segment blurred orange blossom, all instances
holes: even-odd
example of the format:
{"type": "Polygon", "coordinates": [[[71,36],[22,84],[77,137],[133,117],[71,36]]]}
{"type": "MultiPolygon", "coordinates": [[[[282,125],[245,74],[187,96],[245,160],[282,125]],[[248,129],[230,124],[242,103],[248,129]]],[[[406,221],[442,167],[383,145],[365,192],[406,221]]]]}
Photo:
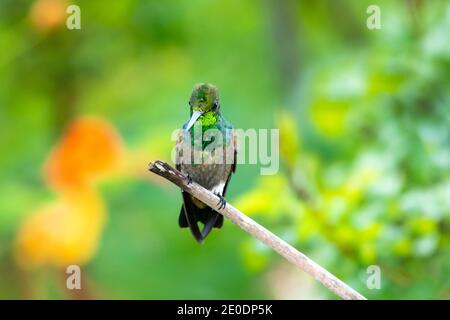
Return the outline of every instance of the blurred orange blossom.
{"type": "Polygon", "coordinates": [[[27,218],[18,232],[16,246],[16,254],[19,265],[24,268],[28,268],[46,264],[62,267],[66,267],[71,264],[86,264],[95,253],[106,218],[105,207],[101,198],[95,189],[94,183],[100,178],[112,172],[118,165],[122,157],[122,146],[121,139],[112,126],[105,121],[95,117],[80,117],[70,124],[60,141],[51,153],[44,166],[44,181],[57,192],[58,196],[54,201],[38,209],[27,218]]]}
{"type": "Polygon", "coordinates": [[[64,0],[38,0],[34,2],[31,8],[30,15],[31,20],[33,24],[38,30],[43,31],[49,31],[54,29],[61,25],[65,22],[67,16],[66,11],[69,4],[64,0]]]}

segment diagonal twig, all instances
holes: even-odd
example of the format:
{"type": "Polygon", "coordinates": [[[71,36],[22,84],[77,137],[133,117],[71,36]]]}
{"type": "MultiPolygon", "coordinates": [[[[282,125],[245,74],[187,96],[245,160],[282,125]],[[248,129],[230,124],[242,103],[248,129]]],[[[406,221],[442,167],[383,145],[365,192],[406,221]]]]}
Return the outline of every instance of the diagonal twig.
{"type": "Polygon", "coordinates": [[[244,214],[228,203],[225,208],[218,209],[217,205],[218,201],[218,197],[213,193],[194,182],[187,184],[187,177],[166,163],[159,160],[149,164],[149,171],[150,171],[168,180],[215,210],[230,220],[251,235],[270,247],[280,255],[293,264],[306,272],[340,297],[349,300],[366,300],[366,298],[305,255],[283,240],[244,214]]]}

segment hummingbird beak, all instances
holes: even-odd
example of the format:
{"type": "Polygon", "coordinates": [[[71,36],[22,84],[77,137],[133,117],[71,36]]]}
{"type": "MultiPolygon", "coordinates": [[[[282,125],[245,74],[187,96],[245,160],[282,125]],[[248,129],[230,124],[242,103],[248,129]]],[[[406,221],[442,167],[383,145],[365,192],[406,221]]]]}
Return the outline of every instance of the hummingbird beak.
{"type": "Polygon", "coordinates": [[[203,113],[197,110],[194,110],[190,119],[185,130],[188,131],[189,131],[194,124],[197,120],[203,113]]]}

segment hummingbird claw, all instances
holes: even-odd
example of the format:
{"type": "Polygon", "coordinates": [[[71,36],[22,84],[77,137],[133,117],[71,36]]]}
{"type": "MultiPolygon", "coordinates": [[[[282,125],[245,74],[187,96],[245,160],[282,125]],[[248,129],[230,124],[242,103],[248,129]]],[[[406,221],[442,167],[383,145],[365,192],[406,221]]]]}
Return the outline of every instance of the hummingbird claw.
{"type": "Polygon", "coordinates": [[[226,204],[226,201],[224,197],[220,194],[216,194],[219,198],[218,204],[217,202],[218,208],[219,210],[225,208],[226,204]]]}
{"type": "Polygon", "coordinates": [[[227,203],[225,199],[223,197],[223,202],[222,203],[223,205],[221,209],[225,208],[227,203]]]}

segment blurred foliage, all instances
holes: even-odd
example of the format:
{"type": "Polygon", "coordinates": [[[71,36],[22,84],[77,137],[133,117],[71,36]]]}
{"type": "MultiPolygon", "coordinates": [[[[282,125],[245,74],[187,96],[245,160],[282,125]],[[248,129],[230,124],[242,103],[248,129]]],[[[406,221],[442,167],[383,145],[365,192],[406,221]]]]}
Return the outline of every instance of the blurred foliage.
{"type": "MultiPolygon", "coordinates": [[[[276,274],[282,284],[291,273],[275,272],[283,264],[281,258],[228,222],[199,247],[187,230],[178,230],[177,217],[181,203],[179,191],[146,172],[148,161],[159,158],[169,160],[174,141],[170,139],[172,131],[187,120],[189,94],[194,82],[211,82],[220,87],[223,113],[238,128],[280,128],[282,169],[276,176],[259,176],[259,166],[240,164],[228,190],[227,200],[288,241],[369,298],[450,298],[450,60],[450,7],[447,0],[380,0],[382,30],[367,30],[366,23],[368,1],[274,1],[207,1],[159,1],[127,0],[110,2],[81,0],[0,0],[0,186],[0,298],[278,298],[269,275],[276,274]],[[99,145],[82,134],[69,138],[72,124],[93,114],[115,134],[99,145]],[[81,297],[64,289],[64,265],[70,262],[84,264],[81,297]],[[72,2],[81,7],[81,30],[67,30],[65,8],[72,2]],[[369,290],[366,286],[368,265],[379,265],[382,272],[381,290],[369,290]],[[124,152],[121,164],[113,169],[117,154],[124,152]]],[[[316,283],[317,290],[305,296],[336,298],[316,283]]]]}

